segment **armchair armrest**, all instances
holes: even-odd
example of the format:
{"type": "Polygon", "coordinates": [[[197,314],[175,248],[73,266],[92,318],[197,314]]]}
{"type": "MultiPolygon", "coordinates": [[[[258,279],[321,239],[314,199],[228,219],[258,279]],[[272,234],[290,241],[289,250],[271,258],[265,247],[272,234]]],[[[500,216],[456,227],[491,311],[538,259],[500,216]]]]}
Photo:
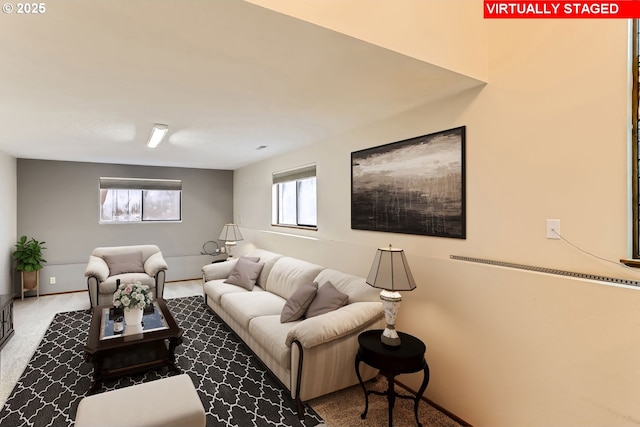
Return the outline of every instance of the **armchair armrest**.
{"type": "Polygon", "coordinates": [[[286,343],[289,347],[294,341],[298,341],[305,348],[310,348],[346,336],[359,333],[382,318],[384,314],[381,302],[356,302],[340,308],[334,311],[318,316],[306,319],[295,326],[287,335],[286,343]]]}
{"type": "Polygon", "coordinates": [[[228,278],[233,268],[237,262],[237,259],[220,262],[206,265],[201,268],[203,275],[203,281],[206,282],[211,280],[224,279],[228,278]]]}
{"type": "Polygon", "coordinates": [[[144,263],[144,269],[147,274],[152,277],[156,276],[158,272],[169,269],[166,262],[163,257],[162,252],[156,252],[150,256],[144,263]]]}
{"type": "Polygon", "coordinates": [[[110,270],[106,262],[101,258],[96,256],[90,255],[88,264],[86,268],[84,273],[85,277],[96,277],[100,283],[105,280],[109,277],[110,270]]]}

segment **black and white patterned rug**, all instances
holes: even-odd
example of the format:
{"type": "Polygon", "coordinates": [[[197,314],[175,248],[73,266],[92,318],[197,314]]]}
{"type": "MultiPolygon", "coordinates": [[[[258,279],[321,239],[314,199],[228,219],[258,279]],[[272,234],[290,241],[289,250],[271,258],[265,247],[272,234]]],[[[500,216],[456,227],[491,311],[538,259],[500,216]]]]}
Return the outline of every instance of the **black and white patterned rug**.
{"type": "MultiPolygon", "coordinates": [[[[207,426],[283,426],[315,426],[323,420],[306,405],[304,420],[298,420],[295,403],[288,392],[224,323],[205,306],[200,296],[167,300],[168,305],[177,322],[184,330],[183,344],[176,349],[176,361],[181,370],[189,375],[193,381],[207,414],[207,426]]],[[[83,352],[92,316],[88,311],[57,313],[37,349],[0,413],[0,426],[72,426],[78,404],[90,388],[92,375],[92,365],[84,361],[83,352]]],[[[171,375],[166,367],[134,376],[126,376],[116,380],[105,381],[102,392],[162,378],[171,375]]]]}

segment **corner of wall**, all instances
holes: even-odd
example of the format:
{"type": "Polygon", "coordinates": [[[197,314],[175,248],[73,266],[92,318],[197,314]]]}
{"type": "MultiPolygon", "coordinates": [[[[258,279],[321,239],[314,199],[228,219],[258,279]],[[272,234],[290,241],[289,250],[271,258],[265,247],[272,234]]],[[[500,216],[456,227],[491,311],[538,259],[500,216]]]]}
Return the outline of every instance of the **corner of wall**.
{"type": "Polygon", "coordinates": [[[12,257],[11,255],[17,236],[17,159],[0,151],[0,199],[2,202],[0,205],[0,240],[4,249],[0,250],[0,293],[4,294],[11,293],[13,288],[12,283],[13,276],[12,271],[12,257]]]}

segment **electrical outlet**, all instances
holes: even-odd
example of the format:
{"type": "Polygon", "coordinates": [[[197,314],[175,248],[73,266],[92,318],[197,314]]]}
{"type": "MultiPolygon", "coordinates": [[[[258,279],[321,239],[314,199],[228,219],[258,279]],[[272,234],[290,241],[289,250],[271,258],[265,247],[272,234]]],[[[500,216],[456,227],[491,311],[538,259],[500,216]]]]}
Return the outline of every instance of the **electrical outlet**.
{"type": "Polygon", "coordinates": [[[558,219],[547,219],[546,222],[546,238],[549,239],[560,239],[560,220],[558,219]]]}
{"type": "Polygon", "coordinates": [[[50,277],[49,281],[51,285],[55,285],[56,283],[56,277],[50,277]]]}

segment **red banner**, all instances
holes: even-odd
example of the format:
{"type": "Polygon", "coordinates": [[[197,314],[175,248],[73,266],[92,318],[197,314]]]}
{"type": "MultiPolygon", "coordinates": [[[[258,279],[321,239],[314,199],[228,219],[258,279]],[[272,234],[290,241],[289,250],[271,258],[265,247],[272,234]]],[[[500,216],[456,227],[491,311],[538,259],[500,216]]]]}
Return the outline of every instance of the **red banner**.
{"type": "Polygon", "coordinates": [[[518,0],[514,1],[506,1],[484,0],[484,18],[499,19],[528,18],[561,18],[604,19],[620,18],[625,19],[640,18],[640,0],[602,1],[525,1],[518,0]]]}

